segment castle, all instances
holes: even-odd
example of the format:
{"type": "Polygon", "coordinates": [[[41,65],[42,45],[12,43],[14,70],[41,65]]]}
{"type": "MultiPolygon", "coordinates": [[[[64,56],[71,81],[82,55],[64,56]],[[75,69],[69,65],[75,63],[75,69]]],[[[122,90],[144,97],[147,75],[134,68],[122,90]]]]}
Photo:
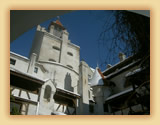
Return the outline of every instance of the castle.
{"type": "MultiPolygon", "coordinates": [[[[15,53],[10,52],[10,89],[12,98],[10,102],[10,110],[11,114],[13,113],[15,108],[21,115],[93,115],[116,114],[128,114],[132,111],[148,111],[150,108],[138,102],[136,102],[135,95],[131,97],[130,103],[132,100],[134,103],[130,105],[126,104],[125,108],[121,99],[124,100],[136,91],[139,92],[138,84],[135,89],[132,84],[127,84],[126,79],[131,76],[136,75],[134,74],[145,72],[146,68],[142,69],[138,68],[138,64],[140,64],[141,60],[134,60],[134,56],[126,59],[124,55],[120,54],[121,61],[114,66],[110,66],[108,69],[103,72],[101,72],[99,68],[93,69],[84,61],[80,61],[80,47],[72,43],[69,39],[69,34],[66,28],[62,24],[59,20],[51,22],[47,30],[39,25],[37,27],[31,50],[30,51],[29,58],[24,57],[15,53]],[[122,103],[124,108],[121,108],[116,105],[116,102],[122,103]],[[113,107],[118,107],[118,109],[113,107]]],[[[145,91],[149,96],[149,91],[145,91]]],[[[150,84],[147,84],[148,89],[150,84]]],[[[145,85],[143,90],[146,90],[145,85]]]]}

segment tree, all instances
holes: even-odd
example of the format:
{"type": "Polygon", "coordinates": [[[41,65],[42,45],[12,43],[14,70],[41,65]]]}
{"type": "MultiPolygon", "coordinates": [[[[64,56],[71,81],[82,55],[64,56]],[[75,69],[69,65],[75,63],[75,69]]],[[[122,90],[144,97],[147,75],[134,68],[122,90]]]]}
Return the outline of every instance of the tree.
{"type": "Polygon", "coordinates": [[[134,55],[135,54],[140,55],[136,58],[141,58],[145,57],[150,54],[150,18],[148,17],[131,12],[122,10],[118,10],[116,11],[112,11],[112,12],[111,16],[107,18],[106,23],[105,21],[103,30],[100,35],[99,40],[99,49],[104,49],[106,53],[103,54],[106,55],[106,58],[101,59],[101,65],[102,67],[107,65],[108,63],[112,63],[116,59],[119,52],[123,52],[126,56],[134,55]]]}

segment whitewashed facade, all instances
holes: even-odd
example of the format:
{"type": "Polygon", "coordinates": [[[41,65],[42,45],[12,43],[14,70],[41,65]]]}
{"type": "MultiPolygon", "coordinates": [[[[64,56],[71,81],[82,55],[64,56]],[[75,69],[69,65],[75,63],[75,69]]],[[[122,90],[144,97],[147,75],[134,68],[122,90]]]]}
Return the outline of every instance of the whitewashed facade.
{"type": "MultiPolygon", "coordinates": [[[[99,68],[94,69],[90,68],[86,62],[82,61],[80,63],[80,47],[72,43],[69,39],[69,34],[59,20],[50,23],[48,30],[38,25],[37,28],[30,53],[28,58],[22,56],[12,52],[10,52],[10,64],[11,80],[10,84],[11,94],[14,97],[11,101],[11,108],[10,112],[12,112],[14,105],[22,115],[28,115],[92,115],[98,115],[113,114],[111,110],[110,105],[107,101],[113,100],[129,92],[133,91],[132,85],[125,86],[126,82],[126,76],[130,76],[131,72],[139,68],[137,65],[141,60],[131,60],[126,64],[125,61],[130,59],[119,58],[122,60],[117,64],[109,68],[102,73],[99,68]],[[120,66],[121,64],[125,64],[126,65],[120,66]]],[[[126,115],[129,111],[129,109],[126,109],[126,115]]],[[[118,110],[115,114],[120,114],[118,110]]]]}

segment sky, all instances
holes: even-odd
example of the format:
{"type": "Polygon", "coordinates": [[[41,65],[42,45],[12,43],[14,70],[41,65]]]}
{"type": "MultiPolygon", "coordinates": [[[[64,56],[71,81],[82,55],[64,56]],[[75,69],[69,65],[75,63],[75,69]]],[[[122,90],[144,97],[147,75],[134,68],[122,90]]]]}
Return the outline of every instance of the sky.
{"type": "MultiPolygon", "coordinates": [[[[77,11],[71,12],[60,16],[59,15],[60,21],[67,30],[69,33],[69,38],[73,44],[80,46],[80,60],[84,60],[91,67],[95,69],[97,65],[99,66],[103,59],[103,56],[105,59],[105,50],[101,51],[101,48],[98,47],[98,40],[101,32],[102,32],[105,21],[111,16],[111,12],[109,11],[100,10],[94,11],[82,10],[81,11],[77,11]]],[[[36,27],[35,27],[30,30],[19,37],[10,44],[10,51],[21,55],[27,57],[29,56],[29,52],[31,48],[35,33],[36,29],[36,27]]],[[[41,26],[46,28],[47,29],[51,21],[53,21],[57,20],[57,17],[46,21],[40,24],[41,26]]],[[[113,62],[108,62],[109,64],[113,64],[117,63],[118,59],[113,62]]],[[[102,71],[106,69],[106,67],[100,67],[102,71]]]]}

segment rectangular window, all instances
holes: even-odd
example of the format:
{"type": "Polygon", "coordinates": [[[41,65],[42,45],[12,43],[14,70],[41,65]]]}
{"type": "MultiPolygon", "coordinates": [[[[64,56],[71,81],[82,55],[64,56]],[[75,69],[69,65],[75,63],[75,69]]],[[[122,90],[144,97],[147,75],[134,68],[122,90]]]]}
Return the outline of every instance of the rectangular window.
{"type": "Polygon", "coordinates": [[[38,68],[36,66],[34,69],[35,74],[36,73],[38,72],[38,68]]]}
{"type": "Polygon", "coordinates": [[[11,59],[10,60],[10,64],[15,65],[16,61],[17,60],[11,59]]]}

